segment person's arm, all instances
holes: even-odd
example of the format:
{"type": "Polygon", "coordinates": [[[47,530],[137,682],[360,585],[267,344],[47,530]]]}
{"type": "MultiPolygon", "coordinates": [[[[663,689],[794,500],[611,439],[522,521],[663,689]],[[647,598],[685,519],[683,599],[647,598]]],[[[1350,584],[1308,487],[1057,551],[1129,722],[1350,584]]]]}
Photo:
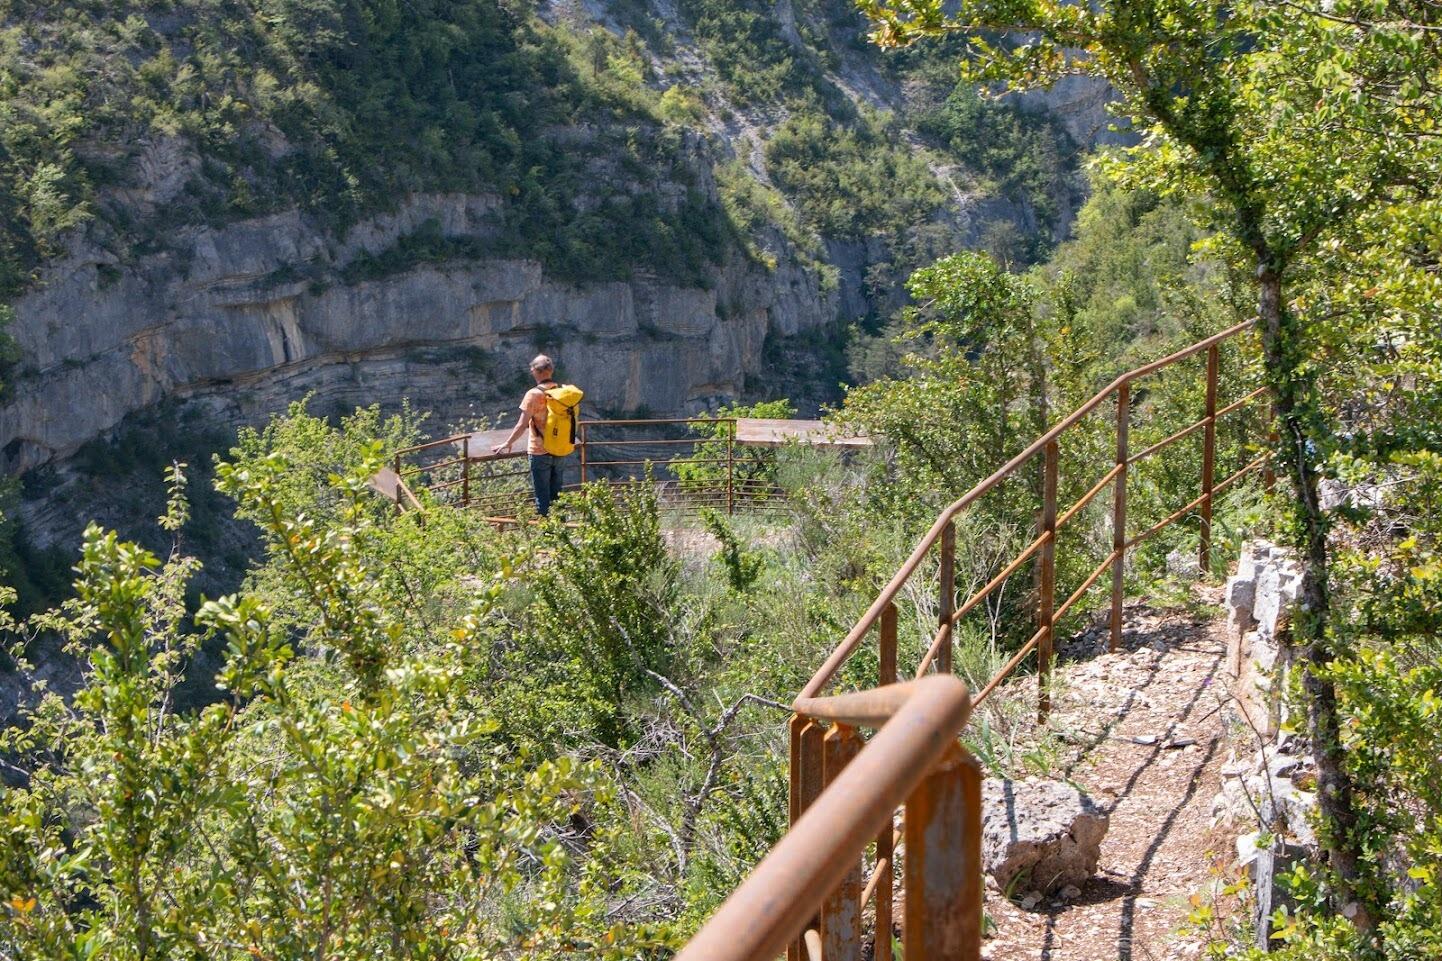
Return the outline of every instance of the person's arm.
{"type": "Polygon", "coordinates": [[[529,426],[530,414],[524,410],[520,414],[514,427],[506,442],[492,447],[492,454],[508,453],[517,440],[525,433],[529,426]]]}

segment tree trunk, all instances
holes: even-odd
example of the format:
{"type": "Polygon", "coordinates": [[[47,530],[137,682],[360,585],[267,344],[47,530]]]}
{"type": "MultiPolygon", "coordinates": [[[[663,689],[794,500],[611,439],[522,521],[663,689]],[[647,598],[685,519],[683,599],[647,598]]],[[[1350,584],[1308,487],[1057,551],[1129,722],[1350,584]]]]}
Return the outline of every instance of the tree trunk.
{"type": "Polygon", "coordinates": [[[1323,822],[1319,836],[1337,880],[1342,910],[1365,936],[1372,937],[1377,917],[1367,898],[1364,863],[1359,844],[1353,785],[1344,765],[1335,685],[1326,673],[1333,656],[1328,630],[1330,617],[1328,519],[1320,504],[1317,452],[1310,440],[1319,428],[1315,376],[1302,368],[1298,337],[1283,306],[1282,270],[1267,256],[1258,255],[1258,315],[1264,358],[1273,393],[1281,441],[1279,472],[1289,477],[1295,493],[1296,523],[1292,538],[1300,553],[1302,579],[1298,596],[1299,608],[1289,635],[1281,636],[1288,660],[1300,666],[1308,729],[1317,771],[1319,809],[1323,822]]]}

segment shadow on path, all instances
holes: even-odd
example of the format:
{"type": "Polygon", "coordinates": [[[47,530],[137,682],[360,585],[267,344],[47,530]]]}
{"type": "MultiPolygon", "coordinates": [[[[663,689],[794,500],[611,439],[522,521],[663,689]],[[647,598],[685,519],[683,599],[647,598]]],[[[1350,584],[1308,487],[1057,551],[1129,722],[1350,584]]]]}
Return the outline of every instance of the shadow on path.
{"type": "MultiPolygon", "coordinates": [[[[1115,958],[1119,961],[1134,961],[1133,939],[1137,921],[1138,901],[1156,858],[1183,813],[1206,781],[1203,773],[1216,756],[1223,741],[1220,734],[1200,739],[1202,750],[1185,772],[1186,789],[1169,809],[1149,811],[1129,819],[1129,827],[1142,829],[1135,834],[1151,838],[1130,876],[1120,881],[1117,876],[1094,878],[1084,886],[1082,896],[1070,905],[1043,909],[1046,921],[1036,956],[1044,961],[1051,961],[1060,949],[1058,924],[1070,908],[1120,900],[1115,958]]],[[[1183,704],[1167,706],[1171,718],[1148,751],[1137,760],[1124,786],[1104,809],[1113,818],[1112,831],[1120,827],[1116,814],[1123,801],[1129,799],[1163,756],[1174,749],[1167,747],[1179,728],[1192,719],[1207,692],[1218,677],[1225,655],[1212,645],[1200,646],[1183,643],[1172,625],[1158,625],[1170,628],[1160,632],[1168,641],[1165,651],[1206,656],[1206,671],[1183,704]]],[[[1077,752],[1064,768],[1064,776],[1069,780],[1082,762],[1091,759],[1115,733],[1116,729],[1135,712],[1139,696],[1158,682],[1168,658],[1160,656],[1146,665],[1144,678],[1129,687],[1124,700],[1099,731],[1085,731],[1086,739],[1072,742],[1077,752]]],[[[1131,651],[1149,645],[1157,632],[1128,631],[1131,651]]],[[[1181,634],[1207,630],[1205,623],[1186,623],[1181,634]]]]}

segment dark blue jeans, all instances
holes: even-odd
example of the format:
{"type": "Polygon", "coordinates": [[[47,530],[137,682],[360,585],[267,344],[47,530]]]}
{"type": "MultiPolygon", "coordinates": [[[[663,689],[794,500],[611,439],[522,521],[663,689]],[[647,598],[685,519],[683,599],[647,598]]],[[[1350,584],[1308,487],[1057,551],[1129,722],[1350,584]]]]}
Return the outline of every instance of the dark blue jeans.
{"type": "Polygon", "coordinates": [[[546,516],[552,503],[560,494],[563,482],[563,459],[550,454],[532,455],[528,459],[537,512],[541,516],[546,516]]]}

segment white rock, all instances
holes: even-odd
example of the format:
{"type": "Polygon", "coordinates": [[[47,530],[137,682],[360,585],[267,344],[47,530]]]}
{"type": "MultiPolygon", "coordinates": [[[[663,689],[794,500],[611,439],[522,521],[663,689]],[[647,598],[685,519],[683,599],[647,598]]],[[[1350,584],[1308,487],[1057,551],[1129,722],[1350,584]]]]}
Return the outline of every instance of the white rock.
{"type": "Polygon", "coordinates": [[[1033,779],[1018,781],[986,779],[983,796],[983,869],[1006,891],[1020,876],[1032,890],[1048,893],[1070,885],[1080,885],[1095,872],[1100,854],[1100,843],[1108,828],[1108,816],[1086,795],[1064,782],[1033,779]]]}
{"type": "Polygon", "coordinates": [[[1166,571],[1175,576],[1193,579],[1200,576],[1201,572],[1199,560],[1195,552],[1178,550],[1171,551],[1166,557],[1165,562],[1166,571]]]}
{"type": "Polygon", "coordinates": [[[1256,859],[1259,853],[1258,841],[1260,836],[1257,831],[1239,836],[1236,840],[1237,856],[1237,863],[1241,866],[1246,866],[1256,859]]]}

